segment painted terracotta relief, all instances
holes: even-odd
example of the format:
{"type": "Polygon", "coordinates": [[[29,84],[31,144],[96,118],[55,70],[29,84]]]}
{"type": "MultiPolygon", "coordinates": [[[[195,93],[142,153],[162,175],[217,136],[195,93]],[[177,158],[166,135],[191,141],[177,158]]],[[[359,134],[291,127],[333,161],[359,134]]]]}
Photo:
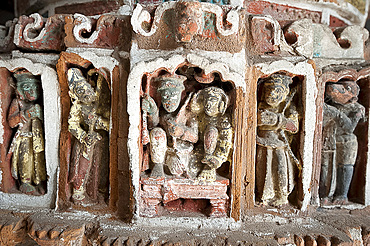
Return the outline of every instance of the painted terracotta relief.
{"type": "Polygon", "coordinates": [[[210,216],[225,216],[227,211],[226,204],[228,196],[227,189],[230,162],[229,158],[233,144],[233,129],[231,121],[230,93],[233,94],[230,82],[222,82],[218,76],[199,76],[194,72],[194,68],[183,67],[177,70],[181,74],[169,74],[163,71],[161,75],[146,78],[143,88],[141,104],[142,112],[142,135],[143,153],[141,181],[142,185],[142,216],[153,216],[161,214],[158,209],[158,205],[162,202],[164,206],[169,208],[182,206],[193,203],[190,207],[196,207],[203,203],[194,199],[210,200],[212,207],[210,216]],[[160,186],[165,186],[167,191],[161,192],[160,186]],[[155,190],[155,193],[150,193],[149,190],[155,190]]]}
{"type": "Polygon", "coordinates": [[[15,83],[12,84],[15,90],[15,95],[11,102],[8,111],[7,120],[9,125],[13,130],[14,135],[9,148],[7,157],[10,160],[11,172],[12,177],[16,180],[17,188],[20,192],[30,195],[43,195],[46,191],[46,182],[47,178],[45,162],[45,147],[43,123],[42,92],[40,80],[29,72],[22,69],[20,69],[14,72],[15,83]]]}
{"type": "Polygon", "coordinates": [[[354,132],[358,124],[365,116],[365,107],[358,102],[358,97],[360,88],[355,81],[347,80],[342,80],[336,83],[327,81],[325,91],[325,100],[323,108],[323,121],[321,167],[319,190],[320,199],[323,206],[332,204],[337,205],[343,205],[348,204],[348,195],[354,171],[358,150],[358,144],[357,137],[354,132]]]}
{"type": "Polygon", "coordinates": [[[299,130],[299,115],[295,101],[295,97],[297,92],[297,86],[291,88],[292,77],[280,74],[274,74],[269,77],[260,81],[260,88],[261,92],[258,100],[257,123],[257,146],[256,169],[256,190],[257,200],[261,202],[265,205],[277,206],[284,205],[289,203],[289,198],[296,184],[296,180],[301,169],[301,164],[293,148],[292,142],[296,137],[299,130]]]}
{"type": "Polygon", "coordinates": [[[77,68],[70,68],[67,73],[67,77],[69,88],[69,93],[72,103],[69,114],[68,123],[68,131],[73,135],[73,140],[68,181],[72,187],[72,200],[75,204],[90,205],[108,198],[109,192],[109,133],[110,111],[110,93],[105,76],[98,70],[93,68],[84,70],[77,68]]]}

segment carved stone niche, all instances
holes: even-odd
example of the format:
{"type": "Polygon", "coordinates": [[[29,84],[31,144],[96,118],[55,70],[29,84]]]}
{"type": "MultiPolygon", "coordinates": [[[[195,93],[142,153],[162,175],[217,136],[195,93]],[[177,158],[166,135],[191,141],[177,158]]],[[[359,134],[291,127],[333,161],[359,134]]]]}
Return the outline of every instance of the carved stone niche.
{"type": "Polygon", "coordinates": [[[60,146],[59,148],[60,154],[59,195],[58,205],[61,210],[71,207],[75,209],[101,210],[109,207],[114,211],[117,197],[115,176],[117,172],[116,151],[116,129],[115,125],[117,114],[112,107],[117,105],[112,100],[112,85],[118,76],[117,62],[112,59],[98,57],[84,54],[62,53],[57,65],[61,91],[62,111],[60,146]]]}
{"type": "Polygon", "coordinates": [[[54,208],[55,204],[58,161],[58,146],[60,127],[58,120],[60,119],[58,85],[56,72],[52,68],[39,63],[34,63],[26,59],[15,59],[10,62],[0,61],[0,69],[1,103],[1,138],[1,146],[0,150],[1,156],[0,200],[3,207],[11,206],[41,208],[54,208]]]}
{"type": "Polygon", "coordinates": [[[318,99],[320,99],[322,107],[319,107],[320,119],[317,129],[323,129],[317,132],[318,152],[317,159],[315,164],[313,180],[313,200],[315,203],[325,207],[334,207],[357,208],[361,207],[361,204],[366,206],[370,204],[369,183],[368,138],[369,126],[368,121],[369,95],[369,80],[370,70],[367,63],[360,68],[355,67],[351,68],[340,66],[333,66],[324,68],[322,77],[320,78],[321,86],[318,99]]]}
{"type": "Polygon", "coordinates": [[[159,59],[150,62],[137,64],[131,71],[128,82],[128,109],[130,123],[128,144],[136,209],[133,215],[137,217],[173,216],[197,216],[201,218],[212,217],[231,217],[238,221],[240,214],[241,175],[243,156],[247,153],[243,150],[245,122],[241,116],[245,109],[244,85],[242,77],[230,71],[225,64],[218,63],[193,55],[187,57],[175,56],[167,60],[159,59]]]}
{"type": "Polygon", "coordinates": [[[251,117],[255,119],[256,132],[248,131],[247,136],[256,139],[255,146],[250,145],[251,152],[255,154],[255,160],[247,164],[246,170],[250,170],[255,176],[247,176],[255,190],[255,206],[269,206],[278,207],[291,205],[305,211],[309,204],[311,196],[311,185],[312,165],[314,157],[314,134],[316,118],[316,95],[317,87],[315,81],[314,70],[311,64],[304,62],[295,64],[285,61],[277,61],[267,64],[258,64],[254,66],[257,77],[251,78],[256,83],[248,83],[249,91],[255,95],[256,101],[250,101],[251,105],[257,105],[256,113],[251,117]]]}

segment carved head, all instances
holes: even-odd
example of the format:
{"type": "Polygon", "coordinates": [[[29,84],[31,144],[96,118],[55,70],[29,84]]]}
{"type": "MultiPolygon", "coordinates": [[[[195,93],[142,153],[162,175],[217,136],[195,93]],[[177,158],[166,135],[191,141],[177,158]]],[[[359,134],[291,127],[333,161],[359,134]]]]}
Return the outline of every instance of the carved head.
{"type": "Polygon", "coordinates": [[[86,79],[83,75],[80,69],[76,68],[70,68],[67,73],[67,77],[69,86],[69,93],[70,97],[81,102],[85,104],[90,104],[95,101],[96,101],[96,97],[97,97],[94,89],[86,79]]]}
{"type": "Polygon", "coordinates": [[[163,107],[167,112],[171,113],[175,111],[178,107],[180,103],[181,99],[181,95],[183,91],[185,88],[183,84],[183,83],[186,79],[186,77],[184,76],[172,75],[170,76],[164,76],[160,77],[156,80],[160,82],[160,85],[157,90],[160,94],[161,96],[161,100],[163,107]]]}
{"type": "Polygon", "coordinates": [[[229,101],[228,97],[224,91],[220,88],[216,87],[209,87],[203,90],[203,102],[204,110],[205,114],[206,114],[211,117],[215,117],[219,115],[223,115],[225,112],[229,101]]]}
{"type": "Polygon", "coordinates": [[[290,76],[277,74],[272,74],[264,83],[264,94],[263,92],[265,102],[272,107],[277,107],[281,102],[285,101],[287,96],[289,93],[289,85],[292,81],[292,79],[290,76]]]}
{"type": "Polygon", "coordinates": [[[21,100],[29,101],[32,102],[37,100],[40,94],[40,81],[34,77],[31,73],[27,72],[22,72],[24,73],[18,73],[14,74],[14,78],[15,77],[17,81],[16,86],[16,92],[21,100]]]}
{"type": "Polygon", "coordinates": [[[325,94],[326,100],[330,100],[334,103],[345,105],[344,104],[355,102],[358,100],[358,96],[360,89],[356,82],[347,80],[345,81],[341,81],[337,83],[328,83],[326,87],[325,94]]]}
{"type": "Polygon", "coordinates": [[[181,1],[177,1],[175,8],[176,10],[176,17],[174,21],[176,22],[176,27],[175,31],[176,35],[176,42],[191,42],[194,36],[198,33],[202,26],[202,16],[203,12],[201,8],[201,3],[197,1],[181,1]]]}

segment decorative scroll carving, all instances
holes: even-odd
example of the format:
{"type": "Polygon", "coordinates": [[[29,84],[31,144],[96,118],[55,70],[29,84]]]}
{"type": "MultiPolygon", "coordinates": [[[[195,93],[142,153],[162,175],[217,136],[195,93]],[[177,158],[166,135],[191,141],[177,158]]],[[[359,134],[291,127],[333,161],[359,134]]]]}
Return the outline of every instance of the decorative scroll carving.
{"type": "Polygon", "coordinates": [[[15,33],[14,42],[17,46],[22,48],[36,50],[52,50],[59,51],[63,49],[64,45],[64,16],[60,15],[55,15],[49,18],[45,22],[45,18],[36,13],[29,16],[30,17],[22,16],[20,17],[15,29],[15,33]]]}
{"type": "Polygon", "coordinates": [[[282,31],[279,23],[274,19],[270,16],[253,16],[251,22],[251,29],[252,37],[255,41],[255,48],[258,53],[262,53],[273,52],[279,50],[280,46],[280,42],[282,35],[282,31]]]}
{"type": "Polygon", "coordinates": [[[98,18],[90,17],[80,14],[73,14],[75,15],[66,17],[66,35],[65,42],[67,47],[86,47],[105,48],[109,48],[113,49],[114,47],[119,46],[122,29],[122,21],[118,17],[110,15],[103,15],[98,18]]]}
{"type": "Polygon", "coordinates": [[[175,32],[179,42],[190,42],[195,34],[201,34],[203,31],[202,21],[203,23],[204,13],[210,13],[215,15],[215,27],[218,33],[224,36],[228,36],[237,33],[239,28],[239,13],[235,10],[230,10],[227,14],[224,23],[224,16],[223,9],[219,6],[213,4],[200,2],[192,2],[180,1],[178,2],[166,2],[159,5],[155,11],[153,21],[151,22],[152,18],[149,12],[143,8],[139,3],[134,11],[131,19],[131,23],[135,32],[144,36],[151,36],[157,31],[159,24],[162,19],[164,12],[171,9],[176,9],[182,11],[177,11],[179,15],[178,17],[177,24],[174,28],[174,32],[175,32]],[[190,26],[183,26],[187,19],[191,19],[190,26]],[[143,28],[144,23],[150,24],[150,28],[147,29],[143,28]],[[184,35],[190,35],[190,37],[180,37],[184,35]]]}
{"type": "Polygon", "coordinates": [[[73,34],[75,38],[78,42],[91,44],[96,40],[99,35],[101,31],[101,27],[99,26],[98,25],[97,29],[92,31],[92,28],[93,24],[91,19],[81,14],[80,14],[75,13],[74,16],[75,22],[74,20],[75,25],[73,29],[73,34]],[[90,33],[89,37],[87,38],[83,37],[81,33],[90,33]]]}
{"type": "Polygon", "coordinates": [[[312,19],[304,19],[298,20],[286,27],[283,31],[278,21],[270,16],[252,16],[251,23],[252,37],[254,41],[257,53],[268,53],[275,52],[287,53],[291,55],[297,55],[309,58],[351,59],[364,59],[364,43],[368,38],[369,34],[367,30],[359,26],[350,26],[343,28],[337,28],[334,32],[326,25],[313,23],[312,19]]]}
{"type": "Polygon", "coordinates": [[[295,22],[285,30],[285,36],[289,44],[293,47],[295,52],[299,55],[302,55],[309,58],[315,57],[320,58],[343,58],[350,59],[355,58],[360,59],[364,59],[364,43],[368,38],[369,34],[367,30],[359,26],[350,26],[343,28],[336,29],[333,34],[331,29],[326,25],[312,23],[312,20],[304,19],[295,22]]]}

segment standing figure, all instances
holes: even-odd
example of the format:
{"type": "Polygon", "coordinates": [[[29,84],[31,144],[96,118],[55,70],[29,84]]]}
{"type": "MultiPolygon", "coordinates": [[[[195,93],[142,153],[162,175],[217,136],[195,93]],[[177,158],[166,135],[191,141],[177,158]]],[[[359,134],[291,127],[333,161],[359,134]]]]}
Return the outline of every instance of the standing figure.
{"type": "MultiPolygon", "coordinates": [[[[193,150],[193,144],[198,141],[198,124],[193,113],[188,108],[192,94],[189,95],[180,109],[181,95],[185,88],[183,84],[187,77],[176,75],[168,75],[157,78],[159,85],[157,91],[161,96],[161,103],[164,110],[160,110],[153,98],[146,94],[142,100],[143,121],[148,125],[143,130],[143,136],[150,136],[150,153],[151,159],[154,164],[151,174],[152,177],[160,177],[164,175],[163,165],[166,163],[171,173],[179,178],[182,174],[187,177],[191,175],[188,168],[190,159],[190,154],[193,150]],[[164,139],[167,139],[168,146],[166,146],[164,139]],[[151,130],[149,134],[144,132],[151,130]]],[[[148,144],[144,142],[143,144],[148,144]]]]}
{"type": "Polygon", "coordinates": [[[88,80],[84,77],[81,71],[77,68],[70,68],[67,75],[69,86],[69,92],[72,102],[68,122],[68,130],[75,138],[72,151],[71,163],[69,175],[69,182],[72,183],[72,200],[76,203],[87,204],[96,202],[98,198],[98,190],[105,198],[108,194],[109,156],[109,137],[108,133],[109,129],[110,107],[110,93],[105,77],[94,69],[89,70],[88,75],[88,80]]]}
{"type": "Polygon", "coordinates": [[[343,81],[336,83],[330,83],[326,86],[323,121],[323,140],[322,159],[319,191],[323,206],[326,205],[334,198],[334,203],[342,205],[348,203],[347,197],[353,174],[354,167],[356,160],[358,148],[357,137],[353,133],[358,123],[365,115],[365,108],[357,102],[360,88],[354,81],[343,81]]]}
{"type": "Polygon", "coordinates": [[[11,128],[18,127],[11,144],[8,155],[11,160],[11,172],[14,179],[19,180],[20,185],[19,189],[23,193],[31,195],[41,195],[45,193],[45,188],[43,182],[47,180],[45,161],[43,127],[43,119],[42,108],[36,102],[40,95],[40,82],[30,72],[21,72],[14,74],[16,81],[16,97],[11,103],[8,114],[8,121],[11,128]]]}
{"type": "Polygon", "coordinates": [[[225,113],[228,106],[229,99],[225,92],[221,88],[215,87],[209,87],[199,91],[192,101],[192,111],[198,114],[200,136],[204,136],[200,140],[203,144],[201,153],[204,153],[201,162],[203,165],[197,180],[211,182],[216,181],[216,169],[220,167],[223,163],[227,161],[232,147],[232,142],[233,130],[230,121],[230,116],[225,113]]]}
{"type": "Polygon", "coordinates": [[[294,155],[290,147],[291,140],[288,135],[297,133],[299,125],[298,113],[292,101],[295,91],[290,92],[289,85],[292,81],[292,77],[284,75],[274,74],[265,80],[263,84],[262,99],[258,104],[257,121],[258,128],[257,131],[257,146],[256,169],[256,185],[257,197],[265,204],[276,206],[282,205],[288,203],[288,197],[294,188],[295,182],[296,172],[295,163],[299,168],[299,163],[297,159],[294,155]]]}

